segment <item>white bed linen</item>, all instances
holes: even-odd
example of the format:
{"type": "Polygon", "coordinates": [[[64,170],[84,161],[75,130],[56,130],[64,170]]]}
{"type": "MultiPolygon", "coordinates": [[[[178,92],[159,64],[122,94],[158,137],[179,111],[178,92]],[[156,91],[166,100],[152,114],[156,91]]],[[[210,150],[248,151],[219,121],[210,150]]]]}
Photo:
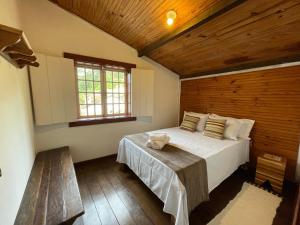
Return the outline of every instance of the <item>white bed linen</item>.
{"type": "MultiPolygon", "coordinates": [[[[174,171],[141,149],[131,141],[125,137],[120,141],[117,159],[118,162],[127,164],[140,178],[164,203],[163,211],[167,213],[172,214],[175,218],[175,225],[189,225],[187,200],[185,188],[174,171]]],[[[207,137],[198,132],[192,133],[176,127],[149,132],[147,133],[166,133],[170,138],[170,144],[192,153],[205,159],[207,164],[208,186],[210,192],[229,176],[242,164],[249,161],[249,140],[220,140],[207,137]]]]}

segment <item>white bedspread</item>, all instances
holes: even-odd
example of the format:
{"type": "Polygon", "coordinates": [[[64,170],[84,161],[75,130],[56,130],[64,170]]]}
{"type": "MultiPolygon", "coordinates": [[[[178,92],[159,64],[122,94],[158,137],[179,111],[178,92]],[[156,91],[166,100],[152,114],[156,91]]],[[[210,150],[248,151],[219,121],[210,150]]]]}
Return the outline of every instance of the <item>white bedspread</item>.
{"type": "MultiPolygon", "coordinates": [[[[186,191],[184,187],[174,171],[173,171],[164,164],[157,160],[134,144],[134,143],[125,137],[120,141],[117,159],[118,162],[127,164],[135,173],[164,203],[163,211],[167,213],[172,214],[175,218],[175,225],[189,225],[186,191]]],[[[149,132],[150,133],[166,133],[170,138],[170,144],[192,153],[205,159],[207,164],[208,186],[210,192],[229,176],[242,164],[249,161],[249,140],[240,140],[236,141],[230,140],[219,140],[204,136],[198,132],[192,133],[177,127],[149,132]]]]}

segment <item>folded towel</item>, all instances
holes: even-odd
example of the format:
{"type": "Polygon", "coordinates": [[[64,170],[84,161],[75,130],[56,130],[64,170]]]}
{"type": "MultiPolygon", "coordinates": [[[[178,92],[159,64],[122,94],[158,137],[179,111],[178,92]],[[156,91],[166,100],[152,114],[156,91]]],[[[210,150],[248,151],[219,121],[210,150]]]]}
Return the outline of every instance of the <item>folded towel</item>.
{"type": "Polygon", "coordinates": [[[148,141],[147,141],[146,145],[147,147],[152,148],[156,150],[161,150],[165,145],[169,143],[170,139],[170,137],[165,134],[161,135],[157,135],[158,134],[154,135],[149,135],[148,141]]]}
{"type": "Polygon", "coordinates": [[[149,134],[149,140],[154,141],[165,141],[169,139],[168,135],[165,133],[153,133],[149,134]]]}
{"type": "Polygon", "coordinates": [[[162,141],[154,141],[148,140],[146,144],[147,147],[157,150],[161,150],[167,143],[162,141]]]}

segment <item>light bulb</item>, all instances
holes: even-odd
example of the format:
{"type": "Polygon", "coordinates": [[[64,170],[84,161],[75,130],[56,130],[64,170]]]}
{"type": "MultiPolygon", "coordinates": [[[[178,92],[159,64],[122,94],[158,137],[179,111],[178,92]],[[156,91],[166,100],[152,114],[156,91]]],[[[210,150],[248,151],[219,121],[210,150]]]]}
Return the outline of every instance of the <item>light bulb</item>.
{"type": "Polygon", "coordinates": [[[170,10],[169,12],[168,10],[166,17],[167,15],[167,23],[169,26],[173,25],[174,22],[177,16],[176,12],[174,10],[170,10]]]}
{"type": "Polygon", "coordinates": [[[167,21],[167,23],[170,27],[174,22],[174,20],[172,18],[168,18],[167,21]]]}

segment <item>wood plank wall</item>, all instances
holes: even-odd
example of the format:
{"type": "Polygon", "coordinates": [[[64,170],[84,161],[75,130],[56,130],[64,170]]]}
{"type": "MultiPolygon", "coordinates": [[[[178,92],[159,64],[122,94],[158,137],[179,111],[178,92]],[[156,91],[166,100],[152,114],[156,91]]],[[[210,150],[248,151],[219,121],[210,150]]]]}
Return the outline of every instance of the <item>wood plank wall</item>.
{"type": "Polygon", "coordinates": [[[300,137],[300,66],[292,66],[294,67],[278,68],[269,70],[250,72],[224,76],[181,81],[181,119],[184,111],[190,111],[208,113],[214,113],[225,116],[230,116],[238,118],[247,118],[256,120],[254,128],[251,134],[253,140],[253,144],[250,155],[251,164],[254,168],[256,161],[256,156],[262,152],[269,152],[287,157],[288,161],[286,176],[287,180],[294,180],[295,171],[300,137]]]}

